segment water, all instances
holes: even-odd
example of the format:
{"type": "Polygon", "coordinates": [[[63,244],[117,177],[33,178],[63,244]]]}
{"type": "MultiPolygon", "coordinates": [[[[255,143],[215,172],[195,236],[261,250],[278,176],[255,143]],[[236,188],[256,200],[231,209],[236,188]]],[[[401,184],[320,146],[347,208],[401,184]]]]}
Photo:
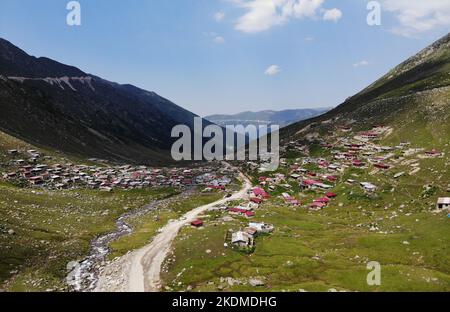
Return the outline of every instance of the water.
{"type": "Polygon", "coordinates": [[[117,219],[115,231],[98,237],[91,242],[89,254],[85,259],[80,262],[74,261],[70,262],[67,267],[70,272],[66,279],[67,283],[72,291],[81,292],[88,292],[92,291],[96,288],[100,271],[100,270],[105,264],[106,258],[110,251],[108,246],[112,242],[124,236],[130,235],[133,231],[133,229],[126,221],[127,219],[144,215],[154,210],[161,205],[167,204],[174,201],[178,201],[180,197],[185,196],[193,190],[185,190],[182,194],[168,198],[154,201],[148,205],[133,211],[124,214],[117,219]]]}

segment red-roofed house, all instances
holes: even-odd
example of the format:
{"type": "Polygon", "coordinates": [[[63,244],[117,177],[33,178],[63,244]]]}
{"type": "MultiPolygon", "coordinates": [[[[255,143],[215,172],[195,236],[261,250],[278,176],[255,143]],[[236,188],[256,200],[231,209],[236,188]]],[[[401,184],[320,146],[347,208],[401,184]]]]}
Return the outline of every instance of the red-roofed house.
{"type": "Polygon", "coordinates": [[[326,204],[319,202],[314,202],[308,206],[311,208],[316,209],[320,209],[326,206],[326,204]]]}
{"type": "Polygon", "coordinates": [[[314,202],[323,203],[327,203],[331,200],[327,197],[323,197],[325,198],[321,198],[314,200],[314,202]]]}
{"type": "Polygon", "coordinates": [[[329,198],[333,198],[337,197],[337,194],[330,192],[326,193],[325,196],[329,198]]]}
{"type": "Polygon", "coordinates": [[[250,198],[250,201],[257,204],[261,204],[262,203],[262,199],[254,197],[250,198]]]}
{"type": "Polygon", "coordinates": [[[270,196],[264,189],[260,188],[254,188],[253,190],[253,194],[257,197],[261,197],[265,199],[270,198],[270,196]]]}
{"type": "Polygon", "coordinates": [[[385,170],[390,168],[390,166],[386,164],[382,163],[377,164],[373,165],[377,168],[381,169],[385,169],[385,170]]]}
{"type": "Polygon", "coordinates": [[[199,219],[193,221],[192,220],[191,225],[195,227],[199,227],[203,226],[203,221],[199,219]]]}

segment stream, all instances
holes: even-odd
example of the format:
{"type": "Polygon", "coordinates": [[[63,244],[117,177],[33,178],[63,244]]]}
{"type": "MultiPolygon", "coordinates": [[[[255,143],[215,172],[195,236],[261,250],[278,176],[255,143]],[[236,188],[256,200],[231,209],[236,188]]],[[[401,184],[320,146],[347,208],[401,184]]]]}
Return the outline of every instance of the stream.
{"type": "Polygon", "coordinates": [[[122,237],[129,235],[133,232],[133,228],[127,223],[127,219],[142,216],[152,211],[156,210],[158,206],[168,204],[174,201],[176,201],[192,192],[194,190],[185,190],[183,193],[170,197],[154,201],[147,205],[121,215],[116,221],[116,231],[98,237],[91,241],[89,254],[85,259],[80,262],[74,261],[70,262],[67,266],[67,270],[71,272],[66,276],[66,281],[69,286],[71,291],[80,292],[88,292],[93,291],[96,287],[100,270],[106,264],[106,258],[110,251],[108,246],[112,242],[122,237]]]}

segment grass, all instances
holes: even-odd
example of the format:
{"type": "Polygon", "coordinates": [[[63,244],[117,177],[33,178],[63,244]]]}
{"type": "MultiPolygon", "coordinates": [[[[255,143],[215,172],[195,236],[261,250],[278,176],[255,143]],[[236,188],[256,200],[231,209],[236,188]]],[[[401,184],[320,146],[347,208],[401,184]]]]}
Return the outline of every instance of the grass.
{"type": "MultiPolygon", "coordinates": [[[[349,291],[450,291],[450,256],[449,252],[450,234],[449,220],[446,213],[433,214],[430,210],[434,209],[437,197],[446,196],[449,173],[448,158],[422,159],[411,156],[423,168],[418,173],[394,179],[394,174],[402,171],[409,172],[411,167],[401,164],[401,158],[395,167],[387,171],[353,168],[346,170],[333,190],[338,195],[325,209],[315,212],[308,211],[304,207],[288,207],[277,196],[282,190],[275,190],[271,199],[256,210],[255,220],[273,224],[276,230],[272,235],[256,237],[256,248],[253,254],[247,255],[224,247],[224,235],[229,229],[237,230],[246,226],[249,220],[240,218],[226,223],[222,222],[219,215],[206,220],[204,229],[184,228],[174,243],[172,254],[166,259],[164,272],[162,276],[164,284],[169,290],[184,291],[190,286],[196,291],[297,291],[302,289],[310,291],[326,291],[332,288],[349,291]],[[366,281],[368,271],[365,266],[371,261],[379,261],[382,269],[382,286],[369,286],[366,281]],[[348,179],[371,182],[379,187],[375,195],[366,194],[357,183],[353,185],[344,182],[348,179]],[[257,277],[265,280],[265,285],[257,288],[249,286],[248,279],[257,277]],[[231,277],[242,282],[229,284],[224,280],[231,277]],[[379,228],[374,231],[369,230],[374,225],[379,228]],[[427,192],[424,185],[432,185],[427,192]]],[[[301,191],[294,181],[287,180],[292,186],[293,195],[306,204],[323,195],[323,191],[313,190],[301,191]]],[[[443,150],[447,153],[447,147],[440,144],[443,150]]],[[[315,172],[320,169],[311,167],[315,172]]]]}
{"type": "Polygon", "coordinates": [[[2,182],[0,186],[0,221],[2,232],[0,236],[0,281],[5,289],[12,291],[43,291],[47,289],[60,290],[65,290],[64,279],[67,273],[66,266],[69,261],[80,260],[87,254],[90,241],[98,235],[112,231],[115,227],[115,220],[128,210],[138,208],[157,198],[168,196],[175,192],[171,188],[126,191],[118,190],[111,193],[105,193],[87,190],[67,191],[53,191],[22,189],[2,182]],[[14,236],[6,232],[11,229],[15,232],[14,236]]]}
{"type": "Polygon", "coordinates": [[[243,219],[222,225],[218,220],[210,220],[202,231],[185,227],[175,243],[173,255],[168,258],[167,265],[168,272],[163,274],[164,284],[175,290],[185,290],[188,285],[194,286],[194,290],[217,290],[219,285],[230,291],[252,291],[256,290],[279,291],[283,290],[292,291],[303,289],[310,291],[325,291],[331,288],[353,291],[450,291],[450,266],[447,246],[450,242],[447,216],[441,214],[435,215],[425,212],[420,212],[390,220],[385,218],[390,216],[391,210],[378,209],[370,218],[355,204],[339,208],[334,205],[319,212],[310,213],[303,209],[294,210],[269,203],[257,211],[258,220],[273,224],[277,229],[272,235],[257,237],[255,253],[246,255],[223,247],[224,233],[230,228],[238,229],[246,224],[243,219]],[[382,266],[382,285],[373,287],[366,284],[366,264],[370,261],[378,261],[382,266]],[[253,277],[264,277],[265,286],[256,289],[247,285],[236,285],[230,286],[219,279],[229,277],[247,280],[253,277]],[[389,235],[370,232],[366,226],[360,227],[356,225],[381,218],[384,220],[377,222],[382,231],[389,230],[389,235]],[[409,245],[402,244],[408,240],[409,245]]]}

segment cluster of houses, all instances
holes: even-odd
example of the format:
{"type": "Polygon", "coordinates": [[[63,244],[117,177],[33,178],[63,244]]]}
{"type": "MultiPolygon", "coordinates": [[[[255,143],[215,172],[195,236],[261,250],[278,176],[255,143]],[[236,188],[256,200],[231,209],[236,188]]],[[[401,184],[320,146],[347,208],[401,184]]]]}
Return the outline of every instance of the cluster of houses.
{"type": "MultiPolygon", "coordinates": [[[[258,234],[269,233],[273,231],[274,227],[265,223],[250,222],[246,228],[232,233],[229,238],[231,245],[240,248],[250,248],[250,249],[254,247],[254,239],[258,234]]],[[[232,215],[236,215],[248,218],[253,218],[256,216],[255,209],[266,200],[270,198],[270,196],[262,187],[256,187],[249,191],[249,202],[244,205],[240,205],[236,207],[228,207],[227,209],[228,213],[232,215]]]]}
{"type": "MultiPolygon", "coordinates": [[[[247,227],[234,232],[227,232],[225,239],[225,247],[231,246],[241,249],[251,250],[255,245],[255,237],[260,234],[268,234],[274,231],[274,226],[261,222],[250,221],[247,227]]],[[[235,206],[225,207],[227,206],[219,207],[218,209],[232,215],[249,219],[253,219],[256,215],[255,211],[263,201],[269,199],[270,195],[263,189],[259,187],[256,187],[248,192],[249,198],[248,202],[235,206]]],[[[196,219],[190,222],[190,226],[197,228],[203,227],[204,223],[202,219],[196,219]]],[[[217,210],[217,208],[212,209],[217,210]]]]}
{"type": "Polygon", "coordinates": [[[228,207],[227,212],[232,215],[243,216],[241,217],[252,218],[256,215],[254,210],[265,200],[270,198],[270,196],[263,188],[257,187],[252,189],[249,193],[250,197],[248,204],[242,204],[236,207],[228,207]]]}
{"type": "MultiPolygon", "coordinates": [[[[104,191],[111,191],[116,188],[127,189],[168,186],[176,187],[203,186],[213,189],[223,190],[232,182],[231,178],[235,173],[225,168],[217,170],[211,167],[185,168],[155,168],[144,166],[119,165],[115,166],[107,165],[82,165],[70,163],[61,164],[45,162],[45,158],[37,151],[29,150],[30,158],[26,160],[20,159],[15,159],[11,161],[9,168],[13,168],[13,171],[2,173],[3,179],[25,183],[31,186],[41,187],[49,189],[62,189],[85,188],[98,189],[104,191]],[[35,163],[39,158],[43,163],[35,163]]],[[[18,150],[11,150],[7,153],[17,156],[18,150]]]]}
{"type": "MultiPolygon", "coordinates": [[[[303,204],[288,192],[292,187],[288,182],[294,179],[302,189],[323,191],[324,196],[314,200],[308,207],[315,210],[324,208],[336,194],[330,192],[341,179],[345,170],[350,168],[371,169],[371,174],[381,171],[388,171],[394,169],[398,164],[396,157],[399,153],[408,156],[410,142],[403,142],[395,146],[381,146],[376,142],[393,129],[380,125],[374,125],[371,130],[359,132],[355,135],[339,136],[331,143],[318,138],[313,139],[324,149],[329,150],[330,157],[322,158],[306,157],[309,153],[309,147],[293,140],[283,147],[287,150],[295,150],[305,154],[305,157],[297,158],[297,162],[288,164],[287,159],[280,159],[280,167],[287,169],[288,174],[277,173],[272,177],[259,177],[260,186],[272,191],[280,187],[287,191],[281,194],[284,201],[287,205],[298,206],[303,204]]],[[[366,193],[371,194],[376,192],[378,188],[374,183],[367,181],[358,181],[350,179],[341,182],[353,185],[359,185],[366,193]]],[[[443,153],[435,149],[428,151],[422,150],[423,154],[418,156],[429,157],[442,157],[443,153]]],[[[353,131],[349,125],[340,129],[343,133],[353,131]]],[[[396,180],[406,172],[399,172],[392,175],[396,180]]],[[[417,172],[420,168],[415,167],[410,174],[417,172]]],[[[251,162],[246,164],[251,166],[251,162]]]]}

